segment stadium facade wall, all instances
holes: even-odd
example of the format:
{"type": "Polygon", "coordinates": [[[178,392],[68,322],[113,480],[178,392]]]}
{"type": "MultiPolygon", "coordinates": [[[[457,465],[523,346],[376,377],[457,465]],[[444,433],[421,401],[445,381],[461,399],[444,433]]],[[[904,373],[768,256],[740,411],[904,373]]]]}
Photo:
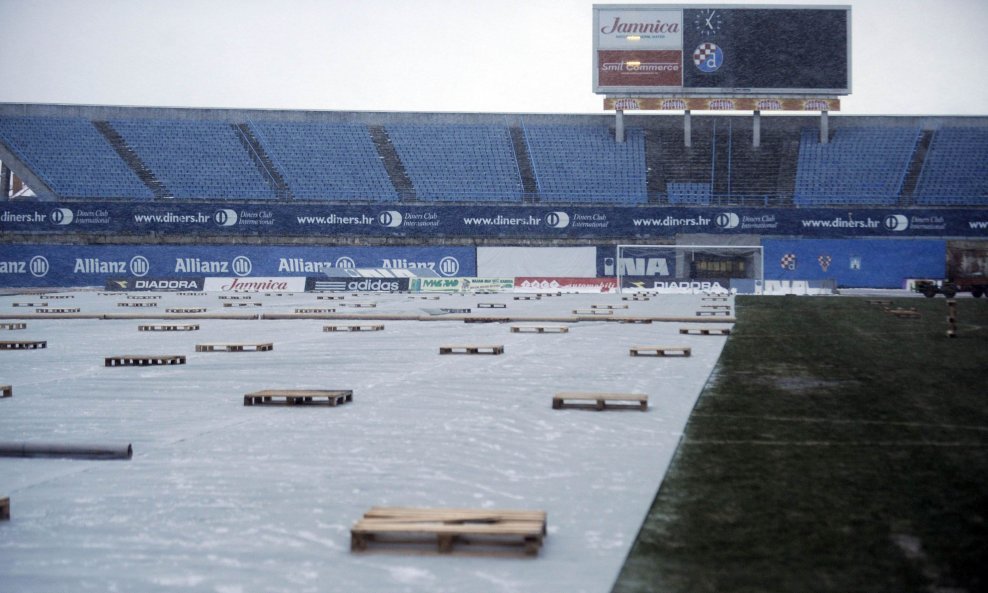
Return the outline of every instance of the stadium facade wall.
{"type": "Polygon", "coordinates": [[[478,275],[482,277],[504,278],[545,276],[562,277],[594,277],[598,275],[596,269],[597,247],[586,247],[477,247],[477,261],[478,275]]]}
{"type": "Polygon", "coordinates": [[[765,263],[764,280],[835,280],[838,287],[853,288],[904,288],[906,279],[915,278],[941,279],[945,277],[947,241],[941,240],[917,239],[896,240],[839,239],[765,239],[763,243],[765,263]]]}
{"type": "Polygon", "coordinates": [[[477,276],[476,249],[468,247],[350,247],[260,246],[70,245],[36,244],[32,245],[5,245],[0,256],[0,287],[47,287],[104,286],[107,280],[121,277],[178,278],[200,278],[204,276],[276,277],[283,276],[318,276],[321,266],[376,268],[427,268],[442,276],[477,276]]]}

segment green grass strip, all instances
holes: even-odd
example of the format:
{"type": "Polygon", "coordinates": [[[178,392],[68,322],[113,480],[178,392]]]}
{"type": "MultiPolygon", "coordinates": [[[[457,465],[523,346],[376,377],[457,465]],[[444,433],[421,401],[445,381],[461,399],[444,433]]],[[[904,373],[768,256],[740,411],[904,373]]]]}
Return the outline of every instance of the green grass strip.
{"type": "Polygon", "coordinates": [[[737,323],[708,386],[701,395],[672,464],[614,588],[614,593],[848,592],[972,592],[988,590],[988,299],[957,300],[957,338],[947,338],[947,305],[945,299],[897,299],[893,305],[918,309],[920,319],[899,319],[861,298],[746,297],[737,299],[737,323]]]}

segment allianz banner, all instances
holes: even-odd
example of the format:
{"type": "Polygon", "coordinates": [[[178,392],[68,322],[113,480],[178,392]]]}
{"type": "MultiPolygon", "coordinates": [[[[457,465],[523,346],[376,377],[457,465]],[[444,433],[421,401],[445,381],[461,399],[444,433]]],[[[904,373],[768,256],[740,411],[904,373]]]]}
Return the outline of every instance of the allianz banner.
{"type": "Polygon", "coordinates": [[[656,206],[626,207],[583,206],[333,205],[259,204],[218,206],[183,202],[165,204],[106,202],[64,203],[7,203],[0,207],[0,232],[58,233],[200,235],[322,237],[329,235],[396,238],[489,237],[581,238],[598,239],[645,239],[685,234],[751,234],[821,238],[848,237],[929,237],[988,238],[988,209],[768,208],[699,207],[693,208],[656,206]]]}
{"type": "Polygon", "coordinates": [[[105,286],[108,280],[124,278],[161,278],[188,279],[208,277],[301,277],[317,275],[326,266],[341,268],[423,268],[433,270],[442,277],[476,276],[476,250],[472,247],[320,247],[298,246],[187,246],[137,245],[115,246],[93,245],[4,245],[0,246],[0,287],[44,287],[105,286]]]}

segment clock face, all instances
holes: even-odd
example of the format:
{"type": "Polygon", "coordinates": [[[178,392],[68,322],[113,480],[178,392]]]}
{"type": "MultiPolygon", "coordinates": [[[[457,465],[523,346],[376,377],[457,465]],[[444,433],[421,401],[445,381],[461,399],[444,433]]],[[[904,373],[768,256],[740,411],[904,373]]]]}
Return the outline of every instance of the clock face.
{"type": "Polygon", "coordinates": [[[719,9],[704,9],[698,11],[693,23],[695,30],[702,34],[714,35],[719,33],[722,23],[719,9]]]}

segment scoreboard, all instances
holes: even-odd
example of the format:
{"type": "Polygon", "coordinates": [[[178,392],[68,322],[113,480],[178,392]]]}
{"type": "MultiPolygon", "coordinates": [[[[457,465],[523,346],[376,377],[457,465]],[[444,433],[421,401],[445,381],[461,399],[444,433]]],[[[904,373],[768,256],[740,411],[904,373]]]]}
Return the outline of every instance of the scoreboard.
{"type": "Polygon", "coordinates": [[[848,95],[851,91],[850,70],[851,8],[843,6],[646,5],[594,5],[593,90],[597,94],[669,96],[749,96],[768,95],[780,97],[802,95],[827,96],[848,95]]]}

